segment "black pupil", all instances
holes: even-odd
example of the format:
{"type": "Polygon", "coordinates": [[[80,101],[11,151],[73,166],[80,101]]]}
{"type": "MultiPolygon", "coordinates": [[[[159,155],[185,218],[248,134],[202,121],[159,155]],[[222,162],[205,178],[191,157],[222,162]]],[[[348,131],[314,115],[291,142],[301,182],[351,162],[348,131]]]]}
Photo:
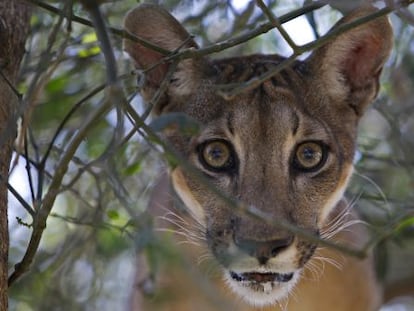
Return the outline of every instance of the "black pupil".
{"type": "Polygon", "coordinates": [[[316,154],[314,149],[310,147],[307,147],[303,149],[303,158],[308,161],[311,161],[315,159],[316,155],[316,154]]]}
{"type": "Polygon", "coordinates": [[[217,147],[212,148],[209,152],[210,155],[212,159],[216,160],[220,160],[223,156],[223,149],[219,147],[215,146],[217,147]]]}

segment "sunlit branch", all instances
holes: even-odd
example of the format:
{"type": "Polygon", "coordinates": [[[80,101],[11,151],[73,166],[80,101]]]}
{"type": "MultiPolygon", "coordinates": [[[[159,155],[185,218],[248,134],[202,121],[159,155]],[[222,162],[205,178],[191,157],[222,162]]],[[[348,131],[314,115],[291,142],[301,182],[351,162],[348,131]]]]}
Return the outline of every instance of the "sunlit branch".
{"type": "Polygon", "coordinates": [[[272,25],[277,29],[284,39],[293,50],[294,51],[296,50],[297,46],[293,40],[282,26],[279,20],[273,13],[266,5],[263,1],[264,0],[256,0],[257,5],[261,8],[263,12],[267,17],[272,25]]]}

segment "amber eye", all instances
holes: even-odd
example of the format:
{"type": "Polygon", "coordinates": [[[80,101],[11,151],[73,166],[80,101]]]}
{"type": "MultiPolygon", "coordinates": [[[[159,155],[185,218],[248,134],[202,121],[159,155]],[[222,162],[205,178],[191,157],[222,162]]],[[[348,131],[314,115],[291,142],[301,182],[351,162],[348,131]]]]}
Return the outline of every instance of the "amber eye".
{"type": "Polygon", "coordinates": [[[199,150],[199,155],[203,164],[207,169],[214,170],[218,171],[227,170],[234,168],[234,159],[233,150],[228,142],[221,140],[214,140],[203,143],[200,147],[199,150]]]}
{"type": "Polygon", "coordinates": [[[306,142],[299,145],[296,150],[293,163],[294,163],[295,168],[307,172],[311,171],[315,171],[321,167],[325,163],[327,156],[327,150],[326,146],[318,142],[306,142]]]}

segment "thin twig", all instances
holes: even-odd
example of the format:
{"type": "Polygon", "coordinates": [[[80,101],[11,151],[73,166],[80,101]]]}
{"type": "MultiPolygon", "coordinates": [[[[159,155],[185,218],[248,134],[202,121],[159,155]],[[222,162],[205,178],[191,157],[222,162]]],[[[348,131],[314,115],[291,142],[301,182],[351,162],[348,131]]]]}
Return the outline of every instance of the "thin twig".
{"type": "Polygon", "coordinates": [[[36,195],[35,197],[34,184],[32,175],[31,166],[32,166],[29,160],[30,157],[29,152],[28,144],[27,133],[25,133],[24,140],[24,151],[26,162],[26,167],[25,165],[29,185],[32,201],[33,204],[35,201],[36,195]]]}
{"type": "Polygon", "coordinates": [[[2,79],[3,79],[13,92],[18,99],[19,99],[19,102],[22,98],[22,95],[15,87],[3,72],[1,67],[0,69],[0,75],[2,79]]]}
{"type": "Polygon", "coordinates": [[[279,20],[273,13],[266,5],[263,1],[264,0],[256,0],[257,5],[260,7],[263,12],[267,17],[272,25],[276,28],[277,28],[280,33],[284,39],[293,50],[295,52],[297,47],[296,43],[293,40],[282,26],[282,25],[279,20]]]}
{"type": "Polygon", "coordinates": [[[33,220],[34,218],[36,213],[35,212],[32,208],[23,198],[17,191],[10,183],[7,183],[7,187],[8,189],[19,202],[24,208],[32,217],[33,220]]]}
{"type": "MultiPolygon", "coordinates": [[[[120,226],[108,223],[98,223],[95,221],[84,221],[83,218],[85,217],[73,217],[62,215],[55,213],[51,213],[50,216],[56,218],[66,221],[66,222],[78,225],[84,226],[91,227],[95,229],[114,229],[120,232],[121,233],[125,233],[132,238],[132,235],[126,230],[126,226],[120,226]]],[[[132,225],[132,223],[127,223],[127,225],[132,225]]]]}

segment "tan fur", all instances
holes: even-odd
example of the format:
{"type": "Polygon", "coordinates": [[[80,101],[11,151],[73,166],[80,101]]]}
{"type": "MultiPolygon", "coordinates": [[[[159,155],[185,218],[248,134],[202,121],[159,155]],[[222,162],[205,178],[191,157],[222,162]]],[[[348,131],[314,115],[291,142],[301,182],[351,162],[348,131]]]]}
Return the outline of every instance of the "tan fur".
{"type": "MultiPolygon", "coordinates": [[[[382,17],[340,35],[314,51],[306,61],[298,61],[255,88],[226,100],[216,91],[218,85],[248,81],[277,66],[284,58],[277,55],[256,55],[217,60],[194,58],[180,62],[172,74],[169,86],[155,107],[155,115],[177,112],[186,114],[201,124],[200,132],[189,137],[178,130],[169,131],[165,137],[176,150],[204,175],[202,179],[181,167],[174,168],[171,173],[173,187],[190,213],[175,211],[190,238],[195,231],[206,243],[201,249],[208,250],[223,269],[229,283],[236,295],[229,294],[220,277],[212,283],[200,275],[196,267],[197,249],[185,249],[185,265],[173,271],[162,271],[160,284],[169,298],[163,303],[146,301],[144,310],[221,310],[253,310],[252,304],[257,304],[264,310],[340,310],[368,311],[377,309],[381,301],[381,290],[376,282],[371,256],[361,261],[330,249],[325,249],[277,224],[287,223],[315,235],[360,248],[368,238],[361,225],[354,223],[358,216],[349,211],[342,197],[351,174],[358,120],[377,94],[379,73],[391,49],[392,33],[388,20],[382,17]],[[207,162],[204,153],[211,143],[217,143],[232,156],[220,168],[214,168],[207,162]],[[242,212],[222,198],[217,192],[267,216],[263,220],[242,212]],[[304,168],[299,160],[301,147],[305,149],[304,158],[320,155],[320,162],[311,169],[304,168]]],[[[143,5],[129,12],[125,20],[126,30],[163,48],[172,51],[182,48],[198,48],[181,25],[168,13],[157,6],[143,5]]],[[[136,67],[144,71],[147,78],[141,93],[146,101],[151,100],[164,79],[169,76],[170,64],[164,62],[161,54],[127,39],[123,45],[135,62],[136,67]]],[[[373,12],[374,8],[361,8],[340,21],[339,26],[373,12]]],[[[214,149],[213,160],[222,154],[223,149],[214,149]]]]}

